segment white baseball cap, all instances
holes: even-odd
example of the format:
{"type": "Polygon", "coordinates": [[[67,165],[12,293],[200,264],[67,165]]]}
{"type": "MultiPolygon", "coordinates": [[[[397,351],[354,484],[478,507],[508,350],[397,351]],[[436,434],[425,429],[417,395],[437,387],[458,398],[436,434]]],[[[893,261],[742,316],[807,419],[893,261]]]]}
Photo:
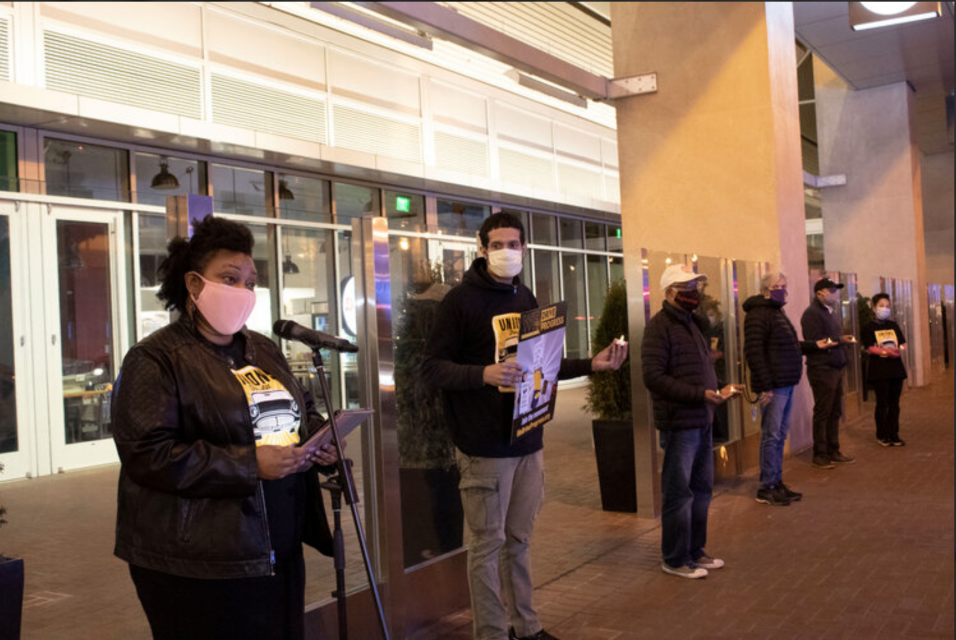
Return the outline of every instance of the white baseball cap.
{"type": "Polygon", "coordinates": [[[663,273],[660,282],[661,286],[661,290],[665,290],[672,285],[684,283],[696,280],[707,282],[707,276],[702,274],[695,273],[691,266],[684,264],[675,264],[666,268],[663,273]]]}

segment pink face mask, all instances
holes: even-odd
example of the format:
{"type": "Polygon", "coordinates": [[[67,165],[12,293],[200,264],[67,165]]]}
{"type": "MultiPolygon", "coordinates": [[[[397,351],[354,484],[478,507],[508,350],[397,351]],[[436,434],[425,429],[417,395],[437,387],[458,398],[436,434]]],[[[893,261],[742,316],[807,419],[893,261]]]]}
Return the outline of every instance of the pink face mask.
{"type": "Polygon", "coordinates": [[[253,310],[256,302],[256,296],[254,292],[248,289],[235,287],[209,281],[197,273],[196,274],[206,284],[198,296],[192,296],[193,301],[201,314],[215,331],[222,335],[232,335],[239,331],[245,324],[253,310]]]}

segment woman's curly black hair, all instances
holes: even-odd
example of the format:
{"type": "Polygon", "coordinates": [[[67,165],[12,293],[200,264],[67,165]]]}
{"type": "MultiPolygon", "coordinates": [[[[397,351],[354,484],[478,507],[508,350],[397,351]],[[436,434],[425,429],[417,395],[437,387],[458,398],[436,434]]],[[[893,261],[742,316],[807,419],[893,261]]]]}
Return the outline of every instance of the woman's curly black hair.
{"type": "Polygon", "coordinates": [[[158,268],[158,276],[161,284],[157,296],[163,301],[167,310],[176,309],[184,312],[189,295],[184,280],[186,274],[192,270],[203,275],[206,267],[217,251],[224,250],[241,253],[251,256],[254,244],[254,237],[245,225],[209,215],[194,226],[193,236],[188,240],[181,237],[174,238],[167,247],[168,254],[158,268]]]}

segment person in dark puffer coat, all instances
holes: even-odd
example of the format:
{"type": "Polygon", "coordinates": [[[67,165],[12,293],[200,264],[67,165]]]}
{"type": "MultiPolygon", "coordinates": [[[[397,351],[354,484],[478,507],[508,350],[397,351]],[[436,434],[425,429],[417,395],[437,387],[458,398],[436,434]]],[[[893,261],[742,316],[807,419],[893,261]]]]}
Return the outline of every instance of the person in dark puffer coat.
{"type": "Polygon", "coordinates": [[[709,570],[724,567],[724,561],[710,556],[705,551],[708,512],[713,486],[712,424],[715,408],[738,393],[731,384],[718,391],[718,381],[711,361],[710,347],[703,334],[707,320],[693,314],[701,299],[698,283],[707,279],[705,275],[696,274],[689,265],[673,265],[664,270],[660,283],[666,299],[661,310],[648,322],[642,342],[642,370],[645,385],[652,394],[654,423],[660,434],[660,445],[665,451],[661,479],[662,494],[662,572],[686,578],[705,578],[709,570]]]}
{"type": "Polygon", "coordinates": [[[787,300],[787,282],[785,274],[774,272],[762,277],[760,294],[748,298],[743,305],[746,316],[744,324],[745,343],[744,347],[745,357],[751,372],[750,383],[752,390],[759,395],[758,403],[762,409],[760,456],[760,485],[756,497],[757,502],[774,506],[786,506],[802,498],[802,494],[787,487],[782,480],[782,462],[785,443],[789,429],[794,389],[801,379],[803,370],[803,355],[831,346],[824,339],[817,343],[799,340],[795,329],[783,310],[787,300]]]}

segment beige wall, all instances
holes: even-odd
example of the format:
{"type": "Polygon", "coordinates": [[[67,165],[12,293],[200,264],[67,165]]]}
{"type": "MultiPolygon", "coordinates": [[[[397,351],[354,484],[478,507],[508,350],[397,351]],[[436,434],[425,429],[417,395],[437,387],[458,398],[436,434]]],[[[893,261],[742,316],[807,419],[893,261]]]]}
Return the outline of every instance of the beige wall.
{"type": "MultiPolygon", "coordinates": [[[[612,3],[613,46],[616,78],[656,71],[658,78],[658,93],[617,100],[623,236],[633,316],[643,312],[639,283],[641,248],[768,263],[790,274],[791,300],[808,300],[807,261],[792,4],[788,3],[648,3],[612,3]]],[[[791,441],[795,450],[810,444],[810,393],[804,382],[797,392],[791,441]]],[[[793,303],[786,310],[797,328],[805,305],[793,303]]],[[[639,380],[639,358],[632,363],[632,377],[639,380]]]]}
{"type": "Polygon", "coordinates": [[[926,259],[926,278],[928,283],[956,285],[956,275],[954,275],[954,255],[956,251],[954,244],[954,220],[956,216],[954,205],[956,198],[954,191],[954,152],[922,155],[922,193],[926,259]]]}
{"type": "Polygon", "coordinates": [[[917,146],[915,95],[905,82],[863,90],[853,90],[822,62],[814,60],[820,169],[822,175],[846,174],[846,186],[827,188],[822,193],[825,265],[828,271],[857,273],[861,292],[865,297],[874,294],[873,284],[880,275],[911,281],[913,286],[913,327],[909,339],[915,350],[914,384],[921,385],[928,381],[929,345],[926,312],[926,256],[924,240],[921,170],[921,154],[917,146]]]}

